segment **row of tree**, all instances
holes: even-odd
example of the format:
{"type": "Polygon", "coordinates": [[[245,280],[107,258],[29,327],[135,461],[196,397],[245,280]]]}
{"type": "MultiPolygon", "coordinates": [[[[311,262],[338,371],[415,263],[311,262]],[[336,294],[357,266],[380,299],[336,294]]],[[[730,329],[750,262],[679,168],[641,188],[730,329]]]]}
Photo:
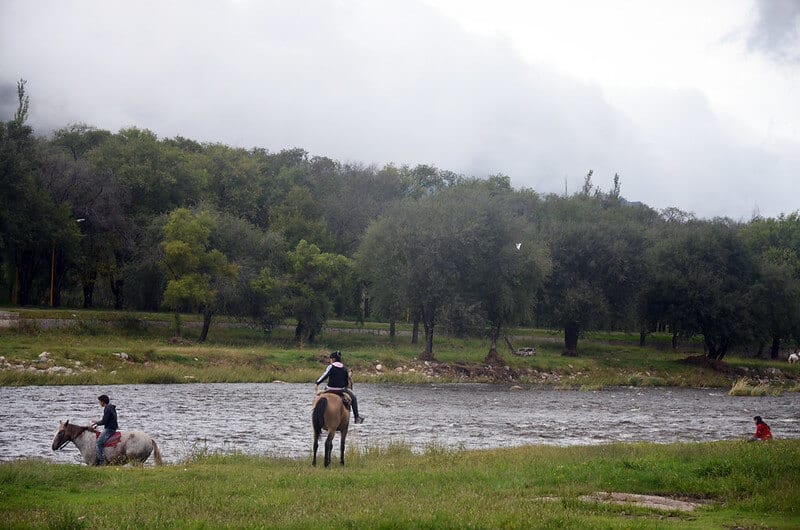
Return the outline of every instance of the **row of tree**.
{"type": "Polygon", "coordinates": [[[489,360],[497,359],[497,343],[506,325],[551,326],[565,331],[565,354],[576,354],[580,332],[596,328],[640,331],[643,342],[650,331],[667,329],[677,338],[702,335],[709,357],[720,359],[733,348],[770,349],[777,356],[783,340],[800,341],[800,219],[797,213],[739,224],[728,219],[701,220],[673,208],[661,212],[621,198],[618,176],[611,191],[595,190],[590,171],[581,190],[570,196],[541,195],[530,189],[513,190],[508,177],[468,178],[430,166],[364,167],[310,155],[299,149],[271,153],[263,149],[247,150],[181,138],[161,139],[149,131],[131,128],[112,133],[78,123],[39,138],[26,123],[29,102],[22,82],[18,83],[18,112],[0,128],[0,302],[21,306],[70,304],[148,310],[198,311],[204,315],[203,341],[216,313],[255,319],[267,332],[290,317],[296,322],[296,340],[313,342],[330,316],[388,320],[392,334],[398,321],[414,322],[414,341],[420,328],[424,337],[422,358],[433,358],[435,330],[490,337],[489,360]]]}

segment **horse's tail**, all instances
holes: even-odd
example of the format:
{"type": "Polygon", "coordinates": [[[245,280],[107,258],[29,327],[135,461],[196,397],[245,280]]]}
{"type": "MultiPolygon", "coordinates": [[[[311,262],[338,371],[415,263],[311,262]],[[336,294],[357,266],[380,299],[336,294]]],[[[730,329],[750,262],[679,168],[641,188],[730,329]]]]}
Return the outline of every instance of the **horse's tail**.
{"type": "Polygon", "coordinates": [[[327,398],[323,397],[318,399],[313,411],[312,416],[312,423],[315,434],[320,434],[324,424],[324,418],[325,412],[327,405],[327,398]]]}
{"type": "Polygon", "coordinates": [[[151,438],[151,442],[153,447],[153,453],[155,465],[159,465],[158,466],[162,465],[162,456],[159,448],[155,440],[151,438]]]}

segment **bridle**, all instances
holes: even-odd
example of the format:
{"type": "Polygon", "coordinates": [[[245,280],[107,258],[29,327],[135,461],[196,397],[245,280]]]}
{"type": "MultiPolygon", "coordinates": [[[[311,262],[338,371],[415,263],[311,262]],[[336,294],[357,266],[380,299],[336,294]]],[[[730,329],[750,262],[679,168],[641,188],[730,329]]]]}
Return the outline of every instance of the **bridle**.
{"type": "Polygon", "coordinates": [[[58,446],[56,450],[60,450],[64,447],[71,442],[74,442],[74,439],[85,431],[90,430],[95,431],[87,426],[71,426],[67,426],[59,431],[58,436],[65,436],[66,439],[58,446]],[[67,427],[76,427],[81,430],[74,435],[67,435],[67,427]]]}

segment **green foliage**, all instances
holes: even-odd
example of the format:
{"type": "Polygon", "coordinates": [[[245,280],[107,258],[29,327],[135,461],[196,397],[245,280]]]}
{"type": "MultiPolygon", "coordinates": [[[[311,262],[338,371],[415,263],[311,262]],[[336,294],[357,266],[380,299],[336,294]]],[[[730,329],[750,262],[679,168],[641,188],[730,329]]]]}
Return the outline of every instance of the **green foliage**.
{"type": "Polygon", "coordinates": [[[320,332],[331,311],[333,301],[352,281],[352,261],[341,255],[321,252],[318,246],[301,239],[294,251],[288,253],[287,269],[276,273],[267,269],[263,269],[258,279],[253,282],[253,287],[259,291],[265,300],[264,308],[261,316],[262,325],[268,332],[285,316],[292,316],[297,322],[295,337],[296,341],[313,343],[320,332]]]}
{"type": "Polygon", "coordinates": [[[294,247],[304,240],[312,243],[321,248],[328,250],[333,249],[333,240],[328,230],[327,224],[319,213],[319,208],[307,187],[294,186],[289,192],[284,203],[274,209],[271,218],[271,227],[283,234],[290,247],[294,247]]]}
{"type": "MultiPolygon", "coordinates": [[[[213,225],[210,215],[206,212],[191,214],[187,209],[177,209],[171,213],[164,230],[165,238],[163,243],[164,255],[162,263],[170,278],[164,293],[164,304],[175,311],[201,309],[208,312],[216,302],[217,290],[213,288],[213,283],[218,279],[224,277],[235,277],[238,271],[237,267],[228,263],[227,258],[219,250],[207,248],[213,225]]],[[[180,327],[176,326],[177,335],[180,335],[180,327]]]]}
{"type": "Polygon", "coordinates": [[[758,326],[755,331],[760,338],[772,342],[771,357],[777,359],[781,342],[794,338],[795,343],[800,343],[800,216],[796,212],[788,216],[781,215],[776,219],[755,219],[742,229],[741,233],[746,246],[755,254],[760,271],[759,280],[754,287],[755,294],[754,300],[758,326]]]}
{"type": "Polygon", "coordinates": [[[722,222],[695,222],[687,225],[672,238],[663,241],[655,247],[652,259],[659,265],[648,295],[651,306],[659,308],[658,316],[687,337],[697,332],[702,334],[710,358],[722,359],[731,347],[747,343],[753,336],[757,318],[754,287],[758,277],[756,263],[751,252],[745,247],[735,227],[722,222]]]}
{"type": "Polygon", "coordinates": [[[31,105],[22,79],[17,86],[18,109],[0,125],[0,302],[17,306],[58,305],[157,311],[161,306],[203,312],[206,332],[213,314],[250,318],[272,331],[288,315],[298,319],[298,340],[312,340],[328,317],[382,318],[394,328],[403,321],[421,324],[425,331],[424,355],[432,357],[434,330],[490,338],[490,353],[502,328],[515,324],[547,325],[564,331],[564,352],[576,353],[578,340],[594,329],[634,331],[645,335],[666,330],[678,340],[701,334],[710,356],[721,358],[734,348],[747,354],[768,347],[774,360],[789,346],[800,344],[800,222],[798,212],[742,224],[723,219],[704,221],[672,207],[659,213],[622,198],[619,174],[608,192],[596,188],[590,171],[574,197],[541,196],[531,189],[513,189],[509,175],[497,174],[474,180],[431,165],[390,164],[380,168],[312,156],[300,148],[271,152],[264,148],[245,149],[179,137],[165,139],[135,126],[112,133],[79,123],[56,130],[50,138],[38,138],[26,121],[31,105]],[[318,271],[307,275],[296,267],[300,242],[316,245],[320,253],[355,260],[355,266],[331,280],[318,271]],[[168,228],[170,214],[183,209],[188,217],[168,228]],[[320,294],[312,285],[316,281],[327,285],[320,294]]]}
{"type": "Polygon", "coordinates": [[[610,329],[629,326],[635,319],[637,297],[646,277],[645,250],[648,242],[645,228],[651,219],[650,211],[623,204],[613,197],[607,198],[601,194],[590,196],[591,186],[589,174],[583,193],[570,198],[551,198],[544,206],[548,211],[543,229],[550,246],[553,263],[553,271],[544,287],[541,308],[548,322],[565,329],[565,353],[576,354],[578,333],[603,326],[610,329]]]}

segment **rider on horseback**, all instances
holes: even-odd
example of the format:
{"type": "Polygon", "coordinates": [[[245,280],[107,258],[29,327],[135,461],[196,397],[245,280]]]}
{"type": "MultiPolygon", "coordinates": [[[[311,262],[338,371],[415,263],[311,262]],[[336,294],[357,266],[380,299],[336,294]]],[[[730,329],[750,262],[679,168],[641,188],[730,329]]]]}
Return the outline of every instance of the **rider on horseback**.
{"type": "Polygon", "coordinates": [[[315,393],[317,393],[319,384],[328,379],[327,390],[339,393],[346,393],[351,399],[353,412],[355,416],[355,423],[359,424],[364,422],[364,417],[359,415],[357,401],[356,397],[352,391],[352,381],[349,370],[341,363],[341,351],[336,351],[330,354],[330,363],[323,374],[315,383],[315,393]]]}
{"type": "Polygon", "coordinates": [[[99,404],[104,410],[102,420],[92,421],[92,427],[100,426],[104,426],[103,433],[96,439],[97,457],[97,465],[101,466],[105,464],[105,455],[104,446],[107,440],[115,433],[118,428],[118,423],[116,409],[115,405],[110,404],[110,398],[105,394],[98,397],[99,404]]]}

